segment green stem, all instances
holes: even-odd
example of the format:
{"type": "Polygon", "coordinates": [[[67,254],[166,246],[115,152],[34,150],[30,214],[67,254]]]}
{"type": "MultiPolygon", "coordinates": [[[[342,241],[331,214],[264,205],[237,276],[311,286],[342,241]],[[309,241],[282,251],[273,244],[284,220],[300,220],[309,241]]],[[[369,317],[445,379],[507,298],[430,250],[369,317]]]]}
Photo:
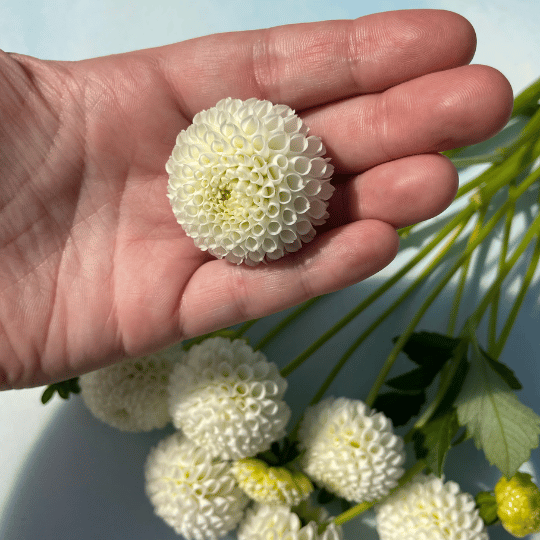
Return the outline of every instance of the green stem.
{"type": "Polygon", "coordinates": [[[476,327],[481,319],[485,311],[490,304],[493,298],[500,288],[503,281],[507,275],[527,248],[532,240],[540,231],[540,213],[533,221],[524,235],[521,241],[512,254],[512,255],[504,265],[494,281],[491,285],[478,306],[470,317],[468,323],[471,328],[476,327]]]}
{"type": "MultiPolygon", "coordinates": [[[[506,214],[501,250],[498,263],[497,273],[500,273],[507,257],[510,236],[515,210],[515,200],[512,194],[509,195],[514,202],[510,205],[506,214]]],[[[498,317],[500,294],[498,293],[494,298],[491,305],[490,315],[488,323],[488,347],[490,355],[493,355],[493,349],[496,345],[496,341],[498,317]]],[[[509,187],[510,191],[515,190],[515,183],[512,183],[509,187]]]]}
{"type": "Polygon", "coordinates": [[[399,296],[397,300],[384,311],[350,346],[336,364],[310,403],[312,405],[318,402],[322,397],[347,361],[363,342],[398,306],[402,304],[404,300],[414,292],[423,281],[429,277],[452,247],[470,218],[470,217],[457,226],[448,240],[438,253],[429,264],[407,289],[399,296]]]}
{"type": "Polygon", "coordinates": [[[324,333],[306,349],[281,370],[281,374],[285,377],[291,373],[296,369],[316,351],[337,333],[390,288],[415,266],[445,237],[457,226],[463,221],[470,219],[475,210],[475,206],[470,204],[445,225],[429,243],[414,257],[389,279],[386,281],[368,297],[324,333]]]}
{"type": "Polygon", "coordinates": [[[314,297],[300,305],[295,310],[276,325],[254,346],[255,350],[259,350],[265,346],[293,321],[316,303],[324,297],[319,296],[318,297],[314,297]]]}
{"type": "Polygon", "coordinates": [[[540,78],[515,97],[512,115],[514,117],[523,114],[528,114],[530,110],[535,110],[539,107],[538,102],[540,99],[540,78]]]}
{"type": "Polygon", "coordinates": [[[529,121],[523,129],[518,139],[506,147],[498,149],[505,157],[504,161],[494,164],[477,177],[459,188],[456,197],[458,198],[475,188],[481,186],[481,190],[488,191],[492,194],[518,176],[521,171],[527,166],[533,163],[540,153],[540,138],[537,137],[540,132],[540,108],[529,121]]]}
{"type": "Polygon", "coordinates": [[[506,321],[500,336],[494,348],[490,350],[490,354],[495,358],[499,357],[504,347],[517,316],[518,313],[538,265],[540,257],[540,235],[537,239],[530,263],[521,285],[520,290],[512,307],[512,309],[506,321]]]}
{"type": "Polygon", "coordinates": [[[397,486],[390,492],[388,496],[376,501],[363,502],[356,505],[335,517],[333,520],[336,525],[341,525],[355,518],[367,510],[383,501],[392,494],[414,478],[418,474],[426,468],[426,463],[422,460],[418,460],[412,467],[407,470],[399,480],[397,486]]]}
{"type": "Polygon", "coordinates": [[[468,342],[464,340],[459,344],[453,357],[448,365],[448,370],[443,378],[441,376],[441,382],[435,397],[430,403],[424,412],[421,417],[419,417],[413,426],[404,437],[405,442],[409,442],[412,438],[414,432],[422,428],[431,418],[446,395],[450,387],[454,382],[454,377],[460,364],[461,354],[464,352],[462,347],[468,347],[468,342]]]}
{"type": "Polygon", "coordinates": [[[499,208],[486,224],[479,232],[475,240],[464,250],[444,277],[432,291],[428,296],[396,343],[386,360],[366,400],[368,407],[372,405],[389,372],[398,356],[402,348],[407,341],[417,325],[433,302],[463,263],[483,240],[490,234],[506,211],[508,206],[508,202],[499,208]]]}
{"type": "MultiPolygon", "coordinates": [[[[448,335],[453,335],[458,316],[459,310],[465,287],[469,271],[472,255],[468,257],[461,268],[461,274],[454,298],[450,313],[447,331],[448,335]]],[[[480,208],[478,218],[474,228],[469,237],[467,245],[470,245],[478,235],[484,221],[487,208],[484,206],[480,208]]]]}
{"type": "Polygon", "coordinates": [[[236,331],[233,339],[239,338],[257,322],[261,319],[253,319],[242,324],[236,331]]]}

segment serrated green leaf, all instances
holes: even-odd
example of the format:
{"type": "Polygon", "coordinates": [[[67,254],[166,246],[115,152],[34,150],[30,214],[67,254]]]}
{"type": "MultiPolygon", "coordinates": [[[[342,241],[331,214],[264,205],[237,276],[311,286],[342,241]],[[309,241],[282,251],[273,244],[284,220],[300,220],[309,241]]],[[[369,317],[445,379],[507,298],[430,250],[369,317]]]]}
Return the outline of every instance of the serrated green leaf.
{"type": "Polygon", "coordinates": [[[483,450],[490,464],[496,465],[505,477],[511,478],[522,463],[528,459],[532,450],[538,446],[540,431],[540,417],[531,409],[522,404],[506,381],[492,367],[478,347],[473,347],[473,353],[471,357],[471,367],[455,404],[457,409],[459,424],[467,427],[467,432],[474,440],[476,447],[483,450]]]}
{"type": "Polygon", "coordinates": [[[521,390],[522,386],[520,382],[515,375],[512,369],[507,366],[503,363],[498,360],[492,358],[487,352],[480,348],[481,353],[489,363],[492,369],[494,369],[505,381],[509,386],[512,390],[521,390]]]}
{"type": "MultiPolygon", "coordinates": [[[[419,365],[424,365],[433,366],[434,362],[440,368],[448,359],[452,357],[454,350],[459,344],[461,339],[447,336],[443,334],[432,332],[422,331],[413,333],[406,342],[402,350],[412,361],[419,365]]],[[[394,338],[394,343],[399,338],[394,338]]]]}
{"type": "Polygon", "coordinates": [[[388,417],[392,420],[394,426],[400,426],[406,424],[410,419],[418,414],[425,401],[426,397],[424,392],[410,394],[395,392],[386,392],[379,395],[373,404],[373,408],[384,413],[388,417]]]}
{"type": "Polygon", "coordinates": [[[418,459],[424,459],[432,471],[439,476],[443,474],[444,463],[448,452],[452,445],[452,440],[458,431],[459,427],[455,410],[451,410],[447,414],[429,422],[425,425],[414,435],[415,451],[418,459]]]}

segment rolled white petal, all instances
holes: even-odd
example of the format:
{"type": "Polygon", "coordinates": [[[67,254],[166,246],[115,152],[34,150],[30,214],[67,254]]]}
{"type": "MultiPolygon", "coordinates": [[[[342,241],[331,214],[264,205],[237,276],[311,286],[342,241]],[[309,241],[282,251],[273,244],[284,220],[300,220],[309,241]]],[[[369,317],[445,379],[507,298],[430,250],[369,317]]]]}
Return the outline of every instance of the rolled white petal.
{"type": "Polygon", "coordinates": [[[155,513],[159,516],[179,534],[190,540],[217,540],[236,527],[243,515],[243,511],[249,499],[239,487],[231,471],[231,464],[212,457],[205,449],[200,448],[179,433],[162,440],[150,453],[146,461],[145,472],[146,492],[155,509],[155,513]]]}
{"type": "Polygon", "coordinates": [[[457,483],[439,478],[433,475],[428,476],[420,474],[408,484],[396,491],[381,504],[376,507],[377,530],[381,540],[487,540],[489,537],[472,495],[461,491],[457,483]]]}
{"type": "MultiPolygon", "coordinates": [[[[319,533],[319,524],[324,522],[327,515],[324,511],[318,514],[318,519],[308,521],[307,525],[302,525],[301,519],[295,511],[284,505],[257,505],[247,510],[244,520],[240,524],[237,535],[238,540],[343,540],[342,528],[330,522],[323,531],[319,533]]],[[[314,513],[311,508],[306,513],[311,517],[314,513]]],[[[302,506],[297,509],[302,514],[302,506]]]]}
{"type": "Polygon", "coordinates": [[[283,399],[287,384],[274,363],[268,362],[262,352],[253,350],[244,340],[230,340],[216,336],[193,346],[187,353],[184,361],[176,365],[169,382],[169,409],[174,425],[199,446],[203,447],[214,456],[219,456],[223,459],[238,459],[252,456],[269,448],[272,443],[285,435],[285,428],[290,416],[290,408],[283,399]]]}
{"type": "Polygon", "coordinates": [[[328,201],[334,189],[329,182],[334,168],[324,156],[325,148],[319,137],[306,136],[308,129],[290,107],[252,98],[245,101],[226,97],[214,107],[196,114],[191,125],[178,135],[176,144],[166,165],[166,170],[169,175],[168,196],[176,219],[200,249],[237,264],[243,263],[253,265],[274,260],[312,240],[314,236],[314,228],[307,235],[295,226],[301,215],[315,226],[326,222],[328,201]],[[289,231],[285,237],[280,233],[285,227],[289,231]]]}
{"type": "Polygon", "coordinates": [[[168,409],[168,391],[169,377],[175,363],[183,357],[182,346],[178,344],[163,351],[144,357],[123,360],[110,366],[82,375],[79,380],[83,402],[94,416],[109,425],[123,431],[141,432],[163,427],[171,420],[168,409]]]}
{"type": "Polygon", "coordinates": [[[405,459],[404,444],[403,439],[394,433],[391,420],[382,413],[373,411],[361,401],[344,398],[329,398],[306,410],[298,435],[300,446],[304,451],[301,463],[304,472],[320,486],[352,502],[374,501],[388,494],[396,485],[404,471],[401,467],[405,459]]]}

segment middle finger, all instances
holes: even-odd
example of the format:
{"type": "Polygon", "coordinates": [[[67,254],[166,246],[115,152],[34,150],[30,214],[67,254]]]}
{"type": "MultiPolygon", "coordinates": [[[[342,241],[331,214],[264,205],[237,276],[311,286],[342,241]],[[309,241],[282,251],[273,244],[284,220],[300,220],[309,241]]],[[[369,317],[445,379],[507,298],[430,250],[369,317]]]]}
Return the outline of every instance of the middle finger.
{"type": "Polygon", "coordinates": [[[339,173],[360,172],[381,163],[410,155],[437,152],[482,141],[497,133],[507,122],[512,106],[512,90],[508,82],[500,72],[487,66],[471,65],[426,75],[391,88],[382,93],[359,96],[309,110],[301,114],[311,133],[322,138],[333,163],[339,173]]]}

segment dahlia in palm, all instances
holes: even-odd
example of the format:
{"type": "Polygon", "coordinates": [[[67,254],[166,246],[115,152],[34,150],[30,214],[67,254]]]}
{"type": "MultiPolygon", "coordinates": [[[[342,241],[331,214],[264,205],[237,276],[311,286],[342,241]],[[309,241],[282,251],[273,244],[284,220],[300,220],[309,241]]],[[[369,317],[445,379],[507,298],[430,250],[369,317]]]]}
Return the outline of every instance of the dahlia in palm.
{"type": "Polygon", "coordinates": [[[196,114],[191,125],[178,135],[175,146],[166,165],[166,170],[169,175],[168,196],[176,219],[199,248],[237,264],[244,262],[252,266],[264,261],[278,259],[287,253],[296,251],[315,236],[314,226],[326,222],[328,201],[334,189],[329,182],[333,168],[323,156],[326,150],[320,139],[314,136],[308,136],[308,129],[290,107],[254,98],[245,101],[227,98],[218,102],[216,106],[196,114]]]}

